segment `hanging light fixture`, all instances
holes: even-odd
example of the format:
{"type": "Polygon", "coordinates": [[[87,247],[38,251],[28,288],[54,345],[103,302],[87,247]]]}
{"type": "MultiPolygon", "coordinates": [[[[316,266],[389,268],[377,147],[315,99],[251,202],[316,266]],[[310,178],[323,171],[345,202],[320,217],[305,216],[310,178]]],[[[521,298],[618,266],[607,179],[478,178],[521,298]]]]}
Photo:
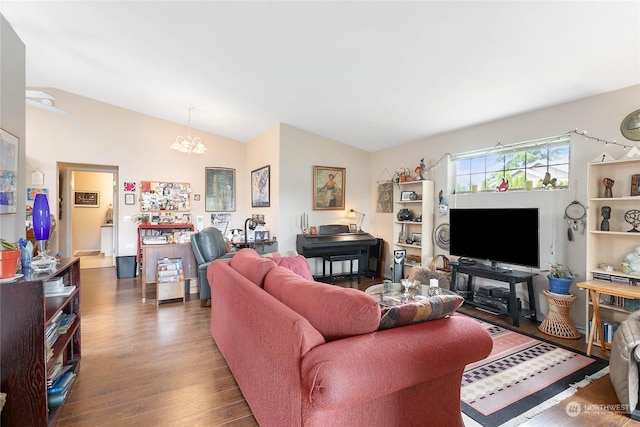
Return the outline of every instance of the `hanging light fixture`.
{"type": "Polygon", "coordinates": [[[190,154],[193,153],[200,154],[204,153],[207,149],[199,137],[192,137],[191,134],[190,122],[191,112],[191,108],[189,108],[188,124],[188,128],[187,133],[185,137],[181,136],[176,137],[172,144],[171,143],[170,148],[181,152],[190,154]]]}

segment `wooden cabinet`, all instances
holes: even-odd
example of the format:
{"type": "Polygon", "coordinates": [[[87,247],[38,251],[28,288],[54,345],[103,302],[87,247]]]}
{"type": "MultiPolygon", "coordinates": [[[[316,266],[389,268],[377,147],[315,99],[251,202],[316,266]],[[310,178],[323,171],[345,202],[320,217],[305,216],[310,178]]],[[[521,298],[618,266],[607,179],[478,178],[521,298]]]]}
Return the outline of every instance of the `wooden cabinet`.
{"type": "Polygon", "coordinates": [[[61,259],[55,271],[27,275],[13,282],[0,284],[1,359],[0,364],[1,380],[0,391],[7,393],[7,400],[1,414],[1,424],[8,426],[51,426],[56,424],[59,407],[48,409],[47,378],[57,360],[61,360],[64,365],[72,365],[77,374],[81,355],[80,282],[79,258],[61,259]],[[74,313],[76,317],[66,333],[60,335],[49,349],[46,343],[46,329],[61,312],[68,314],[74,313]],[[66,296],[45,297],[45,282],[58,277],[62,278],[65,286],[76,286],[75,290],[66,296]]]}
{"type": "MultiPolygon", "coordinates": [[[[631,196],[632,192],[632,176],[640,173],[640,159],[627,159],[607,162],[591,162],[588,167],[588,184],[587,235],[587,247],[586,256],[587,280],[600,280],[606,283],[636,285],[640,282],[640,271],[635,273],[624,271],[621,266],[626,255],[635,252],[640,245],[640,233],[629,231],[634,228],[625,219],[625,214],[631,210],[640,209],[640,196],[631,196]],[[601,231],[603,207],[610,207],[609,231],[601,231]],[[604,197],[605,189],[604,179],[613,179],[612,197],[604,197]],[[606,266],[612,267],[611,271],[606,270],[606,266]]],[[[603,292],[599,306],[600,319],[605,322],[605,336],[607,325],[618,323],[628,315],[629,310],[633,311],[639,301],[633,299],[608,296],[603,292]]],[[[586,304],[586,326],[588,329],[593,315],[593,304],[589,293],[587,293],[586,304]]],[[[600,337],[596,335],[594,345],[601,346],[600,337]]],[[[633,194],[638,194],[636,189],[633,194]]]]}
{"type": "Polygon", "coordinates": [[[394,189],[394,250],[406,250],[407,258],[405,262],[405,268],[409,268],[430,263],[433,257],[433,241],[432,237],[433,229],[434,195],[434,182],[430,180],[399,183],[399,188],[394,189]],[[398,212],[402,209],[408,209],[411,214],[411,219],[406,221],[398,220],[398,212]],[[417,216],[421,217],[421,221],[416,221],[417,216]]]}
{"type": "Polygon", "coordinates": [[[142,250],[141,252],[142,245],[161,244],[166,244],[171,243],[175,233],[180,231],[193,232],[195,227],[190,223],[162,223],[160,224],[140,224],[138,227],[138,233],[136,258],[139,264],[142,262],[142,250]]]}

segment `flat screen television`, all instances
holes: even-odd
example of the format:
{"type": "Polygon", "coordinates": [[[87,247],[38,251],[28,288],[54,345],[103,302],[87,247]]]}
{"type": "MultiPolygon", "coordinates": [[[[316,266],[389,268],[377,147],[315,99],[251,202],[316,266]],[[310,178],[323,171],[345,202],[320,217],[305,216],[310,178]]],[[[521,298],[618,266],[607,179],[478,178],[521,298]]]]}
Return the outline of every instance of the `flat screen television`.
{"type": "Polygon", "coordinates": [[[450,212],[450,255],[475,260],[490,260],[492,268],[497,269],[499,263],[511,264],[536,268],[540,267],[539,232],[539,208],[452,208],[450,212]]]}

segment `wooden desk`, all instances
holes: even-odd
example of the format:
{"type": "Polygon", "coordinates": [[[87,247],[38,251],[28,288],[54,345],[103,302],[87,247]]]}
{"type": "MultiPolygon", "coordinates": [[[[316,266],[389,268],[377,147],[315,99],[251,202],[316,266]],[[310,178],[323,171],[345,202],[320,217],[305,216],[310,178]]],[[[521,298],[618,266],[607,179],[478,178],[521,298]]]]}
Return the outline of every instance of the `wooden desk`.
{"type": "Polygon", "coordinates": [[[164,258],[181,258],[183,262],[183,271],[185,279],[197,278],[197,273],[198,265],[190,243],[161,244],[145,245],[141,245],[142,261],[141,269],[142,297],[144,301],[146,298],[146,287],[147,283],[155,283],[156,279],[157,261],[164,258]]]}
{"type": "Polygon", "coordinates": [[[640,299],[640,287],[596,280],[591,280],[584,282],[580,282],[576,284],[578,288],[589,291],[589,297],[593,305],[592,326],[589,335],[587,350],[587,355],[590,357],[594,339],[596,327],[598,328],[599,336],[603,350],[611,348],[611,344],[605,342],[602,325],[600,321],[599,304],[601,294],[621,297],[625,298],[640,299]]]}

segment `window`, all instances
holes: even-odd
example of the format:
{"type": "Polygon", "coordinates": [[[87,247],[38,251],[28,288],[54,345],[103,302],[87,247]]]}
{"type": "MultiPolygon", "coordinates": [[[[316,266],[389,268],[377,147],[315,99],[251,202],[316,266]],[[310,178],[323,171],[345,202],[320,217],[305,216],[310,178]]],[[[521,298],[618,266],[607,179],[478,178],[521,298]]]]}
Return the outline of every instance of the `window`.
{"type": "Polygon", "coordinates": [[[509,191],[516,190],[526,190],[528,180],[534,189],[539,189],[552,187],[559,188],[568,188],[569,180],[570,139],[567,134],[560,137],[550,138],[505,146],[499,145],[490,149],[476,151],[452,156],[451,164],[454,171],[456,193],[485,192],[495,192],[498,186],[506,179],[509,184],[509,191]]]}

